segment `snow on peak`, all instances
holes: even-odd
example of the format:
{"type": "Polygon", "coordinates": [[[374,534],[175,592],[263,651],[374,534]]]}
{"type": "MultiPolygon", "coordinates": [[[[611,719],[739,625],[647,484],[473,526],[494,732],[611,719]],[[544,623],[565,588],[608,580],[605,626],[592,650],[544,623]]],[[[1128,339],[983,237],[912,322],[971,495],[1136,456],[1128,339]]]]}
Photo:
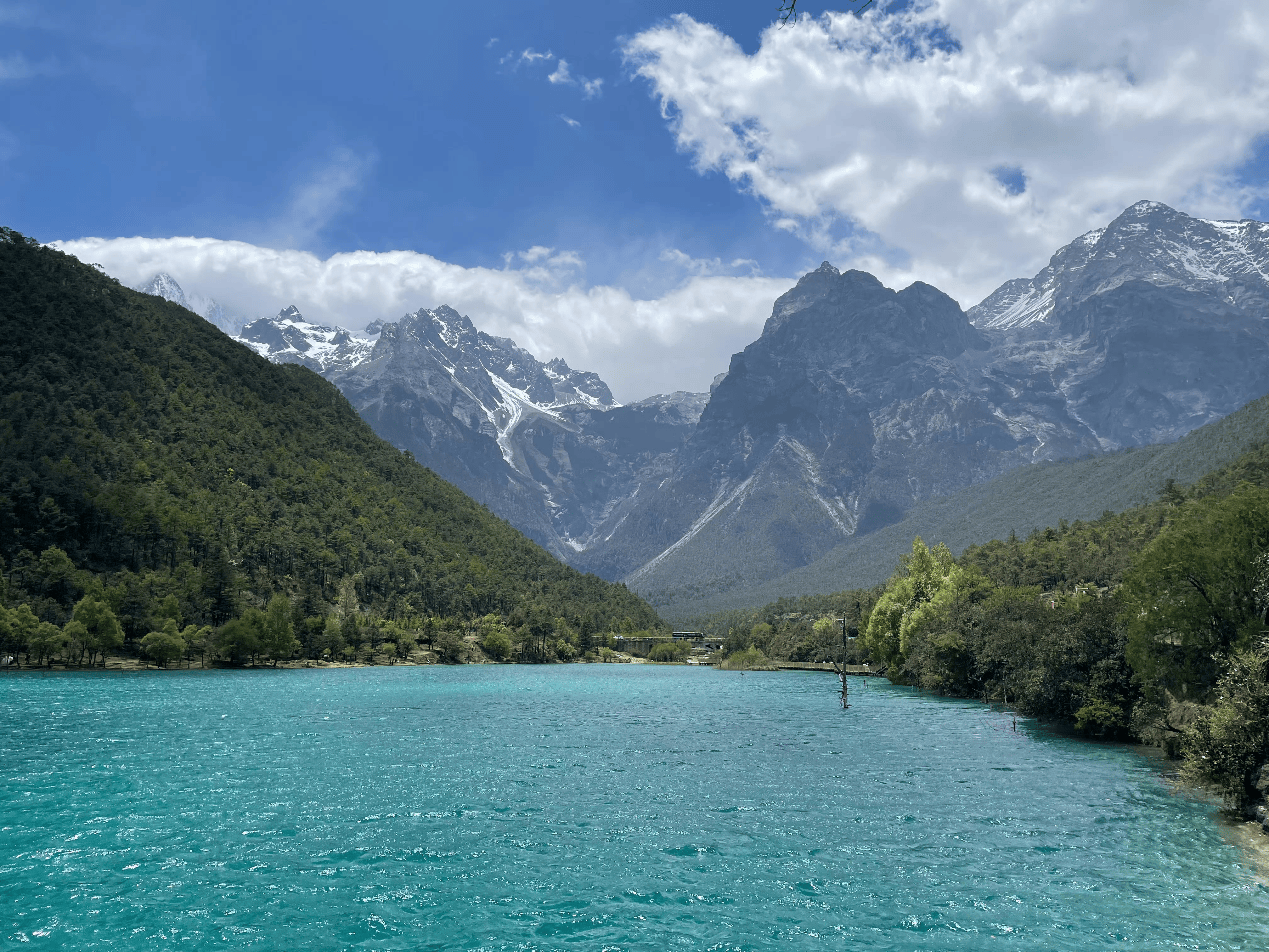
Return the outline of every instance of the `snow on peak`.
{"type": "Polygon", "coordinates": [[[186,293],[175,279],[167,272],[160,272],[145,283],[136,288],[139,292],[154,295],[177,304],[199,315],[231,336],[235,336],[246,322],[244,318],[229,311],[215,300],[195,293],[186,293]]]}
{"type": "Polygon", "coordinates": [[[154,276],[147,282],[136,289],[142,293],[154,295],[184,307],[188,307],[188,303],[182,288],[171,275],[165,272],[160,272],[154,276]]]}
{"type": "Polygon", "coordinates": [[[1072,305],[1136,279],[1164,287],[1210,291],[1229,283],[1252,284],[1269,289],[1269,228],[1258,222],[1211,221],[1193,218],[1158,202],[1142,201],[1129,207],[1108,225],[1082,235],[1055,253],[1046,268],[1030,279],[1013,279],[967,312],[974,326],[989,329],[1021,328],[1047,319],[1056,307],[1072,305]]]}
{"type": "Polygon", "coordinates": [[[314,324],[306,321],[296,306],[283,308],[275,318],[262,318],[244,326],[238,339],[259,354],[276,363],[300,363],[320,373],[350,369],[368,358],[374,345],[368,338],[356,337],[345,328],[314,324]]]}

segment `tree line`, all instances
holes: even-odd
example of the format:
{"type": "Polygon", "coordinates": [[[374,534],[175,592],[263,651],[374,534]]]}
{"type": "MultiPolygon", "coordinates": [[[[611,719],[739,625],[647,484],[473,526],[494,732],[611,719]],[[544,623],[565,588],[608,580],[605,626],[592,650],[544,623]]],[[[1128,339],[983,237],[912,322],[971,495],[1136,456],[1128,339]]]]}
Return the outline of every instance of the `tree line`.
{"type": "Polygon", "coordinates": [[[1155,502],[1087,522],[1075,522],[970,547],[957,558],[942,544],[928,545],[918,537],[888,583],[869,590],[780,601],[756,610],[719,613],[696,621],[703,629],[727,629],[727,652],[753,648],[776,658],[834,660],[843,657],[839,626],[843,618],[857,639],[848,643],[847,661],[866,661],[893,680],[942,694],[1005,703],[1022,713],[1066,724],[1090,736],[1143,740],[1180,757],[1187,775],[1215,787],[1234,805],[1256,800],[1261,767],[1269,758],[1269,447],[1263,445],[1187,488],[1166,482],[1155,502]]]}

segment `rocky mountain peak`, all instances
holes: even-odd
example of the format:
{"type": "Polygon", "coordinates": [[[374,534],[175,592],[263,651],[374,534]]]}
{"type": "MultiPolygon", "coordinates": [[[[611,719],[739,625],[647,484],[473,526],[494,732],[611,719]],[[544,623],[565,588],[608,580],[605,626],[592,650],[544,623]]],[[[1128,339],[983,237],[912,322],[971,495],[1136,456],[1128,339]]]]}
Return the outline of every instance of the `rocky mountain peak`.
{"type": "Polygon", "coordinates": [[[874,275],[856,270],[838,272],[830,266],[805,274],[793,289],[778,298],[760,339],[745,352],[762,346],[786,358],[802,352],[810,363],[843,362],[853,365],[884,350],[893,359],[899,350],[910,356],[925,355],[956,356],[968,347],[978,349],[985,345],[954,299],[928,284],[917,282],[900,292],[885,287],[874,275]]]}
{"type": "Polygon", "coordinates": [[[168,273],[160,272],[145,283],[136,287],[139,292],[158,296],[177,304],[199,315],[231,336],[235,336],[247,321],[242,316],[229,312],[218,301],[195,294],[187,295],[177,281],[168,273]]]}
{"type": "Polygon", "coordinates": [[[346,369],[367,358],[371,354],[372,342],[367,339],[354,336],[344,328],[313,324],[306,321],[296,306],[292,305],[281,310],[276,317],[259,319],[244,325],[238,337],[243,343],[271,361],[279,363],[299,363],[319,373],[346,369]]]}
{"type": "Polygon", "coordinates": [[[1269,304],[1269,224],[1245,220],[1240,222],[1197,219],[1157,202],[1140,201],[1126,209],[1107,226],[1085,233],[1055,253],[1046,268],[1030,279],[1011,279],[968,312],[975,326],[986,329],[1017,329],[1050,319],[1050,315],[1133,281],[1214,296],[1239,309],[1262,309],[1269,304]]]}
{"type": "Polygon", "coordinates": [[[165,272],[160,272],[154,276],[147,282],[136,289],[142,293],[154,295],[188,308],[188,303],[182,288],[171,275],[165,272]]]}

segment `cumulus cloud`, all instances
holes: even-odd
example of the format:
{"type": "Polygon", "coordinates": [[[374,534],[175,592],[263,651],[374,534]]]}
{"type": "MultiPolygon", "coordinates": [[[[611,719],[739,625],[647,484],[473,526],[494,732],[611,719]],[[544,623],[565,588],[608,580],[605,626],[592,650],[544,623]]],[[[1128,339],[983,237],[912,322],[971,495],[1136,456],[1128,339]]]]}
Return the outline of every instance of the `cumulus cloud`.
{"type": "Polygon", "coordinates": [[[730,356],[757,337],[776,297],[793,283],[788,279],[695,274],[659,298],[640,300],[621,288],[606,286],[583,287],[576,279],[585,264],[575,252],[538,246],[508,254],[502,268],[466,268],[414,252],[351,252],[322,259],[308,252],[276,250],[242,242],[203,238],[90,238],[52,243],[85,262],[99,262],[122,283],[135,287],[159,272],[169,272],[187,293],[213,298],[235,312],[266,316],[294,303],[308,319],[358,329],[375,320],[393,320],[419,308],[448,304],[470,317],[481,330],[511,338],[543,360],[563,356],[573,367],[599,372],[622,402],[676,389],[705,390],[714,376],[728,367],[730,356]]]}
{"type": "Polygon", "coordinates": [[[701,171],[719,170],[766,205],[774,226],[794,232],[839,264],[868,268],[896,287],[920,277],[971,305],[1008,277],[1033,274],[1056,248],[1144,197],[1208,217],[1237,217],[1267,194],[1235,175],[1269,129],[1269,6],[1216,0],[1202,7],[1145,0],[917,0],[864,14],[830,13],[764,32],[759,49],[750,55],[717,29],[681,14],[628,40],[623,52],[636,73],[648,80],[678,143],[701,171]]]}

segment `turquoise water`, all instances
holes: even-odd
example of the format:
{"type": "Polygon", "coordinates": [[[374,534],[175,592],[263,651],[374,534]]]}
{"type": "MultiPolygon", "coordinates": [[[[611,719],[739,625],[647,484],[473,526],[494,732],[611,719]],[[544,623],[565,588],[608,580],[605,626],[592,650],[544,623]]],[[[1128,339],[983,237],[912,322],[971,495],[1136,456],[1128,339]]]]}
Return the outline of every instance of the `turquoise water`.
{"type": "Polygon", "coordinates": [[[1176,794],[1159,777],[1159,764],[1127,748],[1068,740],[971,703],[936,699],[877,681],[852,681],[852,708],[840,711],[832,676],[625,665],[532,667],[501,666],[180,673],[6,675],[0,684],[0,940],[6,947],[83,949],[672,950],[1269,949],[1269,898],[1237,850],[1222,840],[1211,804],[1176,794]]]}

